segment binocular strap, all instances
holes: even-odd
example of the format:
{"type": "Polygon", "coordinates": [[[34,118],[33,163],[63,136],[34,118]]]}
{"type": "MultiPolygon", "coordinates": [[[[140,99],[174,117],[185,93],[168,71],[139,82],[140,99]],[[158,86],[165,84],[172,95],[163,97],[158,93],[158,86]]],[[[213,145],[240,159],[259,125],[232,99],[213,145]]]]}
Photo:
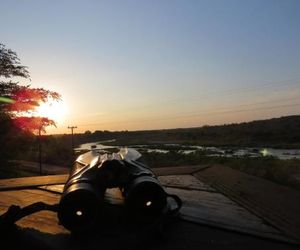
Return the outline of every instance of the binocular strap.
{"type": "Polygon", "coordinates": [[[182,206],[182,200],[179,198],[180,197],[174,194],[171,194],[167,193],[167,197],[172,198],[175,202],[177,206],[178,207],[169,210],[167,214],[171,216],[173,216],[177,214],[181,208],[182,206]]]}
{"type": "Polygon", "coordinates": [[[3,214],[0,217],[0,227],[1,229],[6,226],[10,226],[22,218],[37,212],[45,210],[56,212],[58,211],[58,204],[50,205],[43,202],[37,202],[32,204],[31,204],[22,208],[19,206],[15,205],[11,205],[7,211],[3,214]]]}

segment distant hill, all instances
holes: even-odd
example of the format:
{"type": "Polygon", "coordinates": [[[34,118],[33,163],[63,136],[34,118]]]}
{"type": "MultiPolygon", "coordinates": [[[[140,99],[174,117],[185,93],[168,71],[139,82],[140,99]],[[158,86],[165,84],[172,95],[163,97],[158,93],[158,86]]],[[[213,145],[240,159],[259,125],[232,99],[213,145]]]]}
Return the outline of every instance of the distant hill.
{"type": "Polygon", "coordinates": [[[230,124],[214,126],[206,126],[199,128],[178,130],[177,132],[182,139],[187,140],[196,141],[203,144],[226,145],[235,145],[254,146],[258,145],[273,146],[293,146],[300,145],[300,116],[286,116],[288,117],[283,117],[264,120],[260,120],[235,124],[230,124]]]}
{"type": "Polygon", "coordinates": [[[78,142],[96,141],[110,139],[116,139],[115,144],[122,144],[126,145],[140,143],[180,143],[204,145],[233,146],[268,146],[277,147],[300,148],[300,115],[295,116],[289,116],[264,120],[260,120],[249,122],[228,124],[213,126],[206,126],[195,128],[185,128],[158,130],[136,131],[117,131],[113,132],[107,131],[96,131],[93,133],[86,132],[85,134],[77,135],[78,142]]]}

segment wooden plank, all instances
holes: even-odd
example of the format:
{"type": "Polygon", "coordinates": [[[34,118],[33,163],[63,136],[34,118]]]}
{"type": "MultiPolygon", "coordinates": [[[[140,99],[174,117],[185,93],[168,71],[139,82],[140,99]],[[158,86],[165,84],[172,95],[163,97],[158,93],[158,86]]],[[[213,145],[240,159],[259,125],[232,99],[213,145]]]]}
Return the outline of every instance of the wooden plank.
{"type": "MultiPolygon", "coordinates": [[[[64,184],[66,181],[68,177],[68,175],[51,175],[49,176],[42,176],[26,177],[0,180],[0,191],[19,189],[31,188],[39,186],[48,185],[64,184]]],[[[158,168],[154,168],[153,170],[155,174],[159,176],[168,175],[189,174],[200,171],[201,170],[207,167],[208,166],[184,166],[182,167],[174,167],[158,168]]]]}
{"type": "Polygon", "coordinates": [[[170,167],[156,168],[152,168],[152,169],[157,176],[174,175],[185,175],[192,174],[196,172],[200,171],[209,167],[211,167],[207,165],[192,165],[188,166],[184,166],[170,167]]]}
{"type": "MultiPolygon", "coordinates": [[[[255,228],[265,233],[259,237],[269,235],[276,236],[276,232],[272,228],[267,226],[256,218],[244,212],[233,202],[227,199],[223,195],[216,193],[170,188],[166,190],[171,193],[177,193],[184,201],[184,206],[181,212],[184,219],[197,222],[222,228],[231,229],[229,225],[234,225],[235,230],[241,232],[245,229],[255,228]],[[235,219],[236,216],[241,219],[235,219]]],[[[92,249],[100,244],[108,249],[114,249],[115,246],[111,241],[115,242],[122,241],[125,245],[136,241],[138,236],[135,231],[128,231],[118,227],[113,227],[110,232],[109,230],[102,231],[94,237],[89,237],[87,241],[81,242],[81,246],[75,246],[70,239],[68,231],[58,224],[58,220],[56,214],[51,212],[43,211],[24,218],[17,223],[24,231],[53,249],[87,249],[87,246],[92,249]]],[[[0,207],[0,213],[5,212],[10,205],[15,204],[23,207],[37,201],[43,201],[52,204],[58,203],[61,195],[50,192],[32,189],[23,190],[5,191],[1,192],[0,207]]],[[[200,234],[203,241],[207,238],[194,229],[200,228],[196,227],[191,231],[172,231],[183,223],[172,223],[169,242],[178,239],[184,240],[186,235],[190,235],[189,240],[195,241],[200,234]]],[[[204,227],[203,232],[210,232],[210,238],[216,241],[215,235],[217,231],[204,227]]],[[[232,239],[241,239],[242,236],[238,234],[233,234],[230,241],[233,246],[239,242],[232,239]]],[[[157,244],[160,248],[156,247],[152,249],[170,249],[165,245],[157,244]]],[[[182,244],[177,248],[173,245],[172,249],[180,249],[184,246],[182,244]]],[[[231,235],[222,231],[222,235],[227,234],[224,240],[231,235]]],[[[250,238],[248,241],[252,243],[258,239],[250,238]]],[[[292,249],[288,245],[284,245],[285,249],[292,249]]],[[[210,243],[209,250],[213,246],[210,243]]],[[[198,249],[199,245],[198,246],[192,249],[198,249]]],[[[250,231],[243,231],[249,233],[250,231]]]]}
{"type": "MultiPolygon", "coordinates": [[[[217,192],[216,190],[210,187],[210,186],[199,180],[195,177],[191,175],[168,175],[166,176],[159,176],[158,178],[161,184],[166,187],[172,187],[185,189],[194,190],[200,190],[210,192],[217,192]]],[[[49,191],[57,193],[62,193],[62,192],[64,185],[44,185],[37,187],[40,189],[49,191]]]]}
{"type": "Polygon", "coordinates": [[[216,192],[216,190],[210,187],[210,186],[199,180],[195,177],[191,175],[169,175],[165,176],[159,176],[158,178],[161,184],[165,186],[166,187],[171,187],[187,189],[194,190],[200,190],[210,192],[216,192]]]}
{"type": "MultiPolygon", "coordinates": [[[[0,207],[0,212],[1,214],[7,211],[8,207],[12,205],[18,205],[22,207],[26,206],[38,201],[42,201],[51,204],[55,204],[60,200],[60,195],[52,193],[39,190],[16,190],[10,191],[1,192],[0,207]]],[[[62,233],[69,233],[62,226],[58,225],[58,221],[56,213],[47,211],[42,211],[28,216],[17,222],[17,226],[18,225],[24,228],[32,228],[40,231],[44,233],[49,233],[53,234],[62,233]]]]}
{"type": "Polygon", "coordinates": [[[46,185],[64,184],[66,181],[68,177],[68,175],[51,175],[49,176],[44,176],[24,177],[20,178],[4,179],[0,180],[0,191],[10,190],[17,189],[22,189],[31,188],[39,186],[46,185]]]}
{"type": "Polygon", "coordinates": [[[62,194],[64,188],[64,184],[61,184],[57,185],[50,185],[38,186],[37,188],[41,190],[47,191],[59,194],[62,194]]]}
{"type": "Polygon", "coordinates": [[[130,249],[135,250],[139,249],[156,250],[180,250],[184,249],[195,250],[229,250],[251,250],[255,249],[288,250],[295,250],[300,248],[291,245],[249,236],[230,232],[209,227],[201,226],[198,224],[181,221],[170,225],[163,230],[163,237],[158,237],[150,233],[146,233],[141,230],[125,230],[122,228],[115,228],[115,230],[106,229],[105,232],[94,231],[90,233],[89,237],[83,237],[79,238],[70,236],[66,234],[58,234],[54,235],[50,234],[42,233],[36,230],[23,230],[24,235],[23,239],[27,244],[21,244],[17,249],[28,249],[75,250],[98,249],[113,250],[130,249]],[[39,248],[34,248],[30,247],[31,242],[39,242],[39,248]]]}
{"type": "Polygon", "coordinates": [[[193,175],[202,180],[226,195],[230,198],[248,209],[274,226],[282,230],[299,241],[300,239],[300,215],[299,211],[300,205],[300,192],[274,183],[260,178],[255,177],[227,167],[218,165],[204,170],[193,175]]]}
{"type": "MultiPolygon", "coordinates": [[[[167,192],[176,194],[183,199],[184,205],[181,211],[181,217],[187,221],[196,222],[204,225],[208,225],[216,227],[245,233],[267,238],[279,240],[287,242],[293,242],[280,232],[272,227],[265,224],[264,221],[255,216],[223,195],[215,191],[213,192],[205,190],[199,190],[199,187],[197,180],[194,185],[195,190],[184,188],[186,184],[189,187],[189,182],[181,181],[182,186],[178,186],[177,188],[166,188],[167,192]]],[[[116,189],[108,189],[106,193],[106,200],[114,204],[123,205],[123,199],[118,188],[116,189]]],[[[182,177],[186,180],[192,179],[192,183],[196,177],[187,178],[189,177],[184,175],[182,176],[164,176],[163,178],[166,183],[172,183],[176,177],[182,177]]],[[[53,186],[46,186],[47,190],[51,189],[57,192],[62,192],[63,185],[55,185],[53,186]]],[[[200,186],[202,188],[201,183],[200,186]]]]}
{"type": "Polygon", "coordinates": [[[272,239],[281,240],[287,242],[292,242],[292,240],[288,238],[278,230],[268,225],[261,219],[252,214],[248,211],[223,195],[219,193],[215,193],[195,190],[184,190],[176,188],[165,188],[169,193],[176,194],[183,200],[183,206],[180,212],[181,217],[186,220],[212,226],[249,234],[272,239]]]}
{"type": "MultiPolygon", "coordinates": [[[[261,236],[261,237],[274,238],[279,239],[280,233],[273,228],[268,226],[261,220],[244,209],[238,206],[233,202],[221,194],[201,191],[184,190],[173,188],[167,188],[166,190],[170,193],[174,193],[178,195],[183,199],[184,205],[181,211],[181,216],[187,220],[213,226],[261,236]]],[[[22,207],[38,201],[42,201],[51,204],[59,203],[60,195],[40,190],[17,190],[11,191],[1,192],[0,213],[3,213],[12,204],[21,206],[22,207]]],[[[59,225],[55,213],[43,211],[24,218],[18,222],[18,225],[22,227],[30,227],[45,233],[57,234],[58,233],[69,233],[64,228],[59,225]]],[[[111,200],[116,200],[118,204],[118,200],[114,198],[119,195],[115,193],[120,191],[115,189],[110,189],[106,197],[111,200]]],[[[121,197],[119,204],[122,204],[122,199],[121,197]]]]}
{"type": "MultiPolygon", "coordinates": [[[[206,191],[206,194],[214,189],[211,189],[200,181],[196,182],[194,177],[189,177],[188,175],[184,175],[180,177],[175,175],[166,176],[171,173],[184,173],[188,172],[191,173],[200,169],[203,170],[194,175],[199,178],[200,173],[210,170],[196,167],[175,167],[173,168],[163,169],[156,169],[156,174],[160,175],[161,174],[165,176],[160,177],[158,177],[162,180],[163,184],[167,184],[175,186],[177,185],[178,188],[194,189],[198,189],[198,191],[202,189],[206,191]]],[[[1,197],[4,190],[13,189],[20,189],[36,187],[46,184],[51,184],[47,188],[48,189],[54,192],[61,192],[64,182],[66,181],[67,175],[57,175],[55,176],[44,176],[36,177],[20,178],[5,180],[1,180],[0,183],[1,197]],[[60,186],[53,185],[52,184],[56,184],[60,184],[60,186]]],[[[39,190],[24,190],[23,194],[27,194],[22,198],[22,201],[33,201],[43,200],[40,194],[35,192],[39,190]]],[[[192,218],[199,221],[203,220],[207,217],[207,213],[205,216],[191,216],[186,213],[186,217],[192,218]]],[[[10,201],[9,204],[14,204],[14,200],[19,201],[20,196],[12,197],[7,196],[5,200],[10,201]]],[[[185,211],[190,211],[190,214],[194,214],[195,209],[190,207],[185,209],[184,207],[185,211]]],[[[221,207],[225,204],[216,204],[215,207],[221,207]]],[[[116,204],[123,201],[120,200],[116,200],[116,204]]],[[[233,214],[228,214],[228,216],[236,216],[233,214]]],[[[191,194],[196,191],[191,190],[191,194]]],[[[219,199],[218,197],[214,197],[214,199],[219,199]]],[[[181,190],[182,193],[186,190],[181,190]]],[[[239,226],[233,225],[237,228],[239,226]]],[[[222,222],[218,223],[222,225],[222,222]]]]}
{"type": "MultiPolygon", "coordinates": [[[[39,201],[41,201],[50,204],[56,204],[59,202],[61,195],[41,190],[33,189],[28,189],[24,190],[19,190],[7,191],[1,192],[0,207],[0,214],[6,212],[10,205],[17,205],[23,207],[39,201]]],[[[56,213],[48,211],[39,212],[23,218],[23,219],[16,223],[23,228],[32,228],[40,231],[44,233],[49,233],[54,234],[65,233],[70,234],[67,230],[58,224],[58,219],[56,213]]],[[[114,188],[112,189],[108,189],[105,195],[105,199],[109,204],[116,205],[120,205],[124,204],[124,200],[121,194],[119,189],[114,188]]]]}

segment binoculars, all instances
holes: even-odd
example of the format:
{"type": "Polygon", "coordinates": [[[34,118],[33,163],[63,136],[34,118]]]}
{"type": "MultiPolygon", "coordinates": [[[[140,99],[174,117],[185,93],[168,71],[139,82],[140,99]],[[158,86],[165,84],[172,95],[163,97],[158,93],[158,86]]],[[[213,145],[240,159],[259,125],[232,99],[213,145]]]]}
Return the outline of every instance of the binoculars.
{"type": "Polygon", "coordinates": [[[63,192],[59,205],[58,216],[60,223],[66,228],[72,232],[82,232],[94,227],[96,223],[106,217],[105,210],[105,194],[109,189],[116,188],[120,191],[123,204],[131,221],[137,221],[147,223],[154,221],[165,214],[170,209],[167,200],[168,195],[162,187],[152,170],[142,163],[136,160],[142,157],[140,153],[133,149],[122,148],[118,153],[100,153],[94,150],[81,155],[77,158],[66,183],[63,192]]]}

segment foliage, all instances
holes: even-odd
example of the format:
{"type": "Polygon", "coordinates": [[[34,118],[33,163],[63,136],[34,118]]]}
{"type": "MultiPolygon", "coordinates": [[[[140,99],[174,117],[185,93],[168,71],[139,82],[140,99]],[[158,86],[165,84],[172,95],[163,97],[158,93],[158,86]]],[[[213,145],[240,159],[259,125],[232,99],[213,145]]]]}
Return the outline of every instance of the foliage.
{"type": "MultiPolygon", "coordinates": [[[[57,165],[62,166],[70,166],[73,164],[75,155],[73,153],[71,142],[71,136],[69,135],[54,136],[52,135],[48,136],[44,135],[41,137],[42,145],[42,162],[44,163],[57,165]]],[[[24,140],[23,141],[24,148],[21,150],[17,150],[14,159],[21,160],[36,162],[38,161],[38,138],[33,136],[33,140],[27,140],[25,135],[23,139],[19,138],[20,141],[24,140]]]]}
{"type": "Polygon", "coordinates": [[[27,69],[27,67],[23,66],[20,64],[20,60],[15,52],[10,49],[7,49],[4,45],[0,43],[0,76],[2,76],[6,78],[10,78],[16,76],[27,78],[29,77],[29,73],[27,69]]]}
{"type": "Polygon", "coordinates": [[[44,132],[45,132],[45,127],[52,125],[55,126],[55,122],[52,120],[46,117],[33,117],[35,118],[29,117],[16,117],[13,121],[14,125],[19,128],[23,130],[33,131],[36,130],[40,130],[44,132]]]}
{"type": "Polygon", "coordinates": [[[14,125],[20,126],[21,129],[26,129],[30,131],[36,130],[41,128],[43,129],[47,126],[56,124],[55,122],[44,117],[36,117],[32,116],[32,112],[42,103],[48,101],[49,99],[58,100],[60,99],[60,95],[56,92],[51,91],[40,88],[31,88],[29,85],[25,86],[21,85],[17,82],[13,82],[12,78],[16,77],[29,78],[30,76],[26,66],[22,66],[16,52],[6,48],[3,44],[0,44],[0,113],[1,123],[3,118],[7,119],[7,115],[11,120],[15,120],[14,125]]]}

